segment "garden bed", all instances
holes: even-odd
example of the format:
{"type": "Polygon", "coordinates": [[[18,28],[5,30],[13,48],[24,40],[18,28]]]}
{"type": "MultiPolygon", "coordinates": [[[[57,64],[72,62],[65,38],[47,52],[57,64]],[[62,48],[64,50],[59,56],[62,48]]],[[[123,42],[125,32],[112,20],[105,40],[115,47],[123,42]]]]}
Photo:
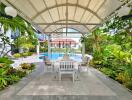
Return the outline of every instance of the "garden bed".
{"type": "Polygon", "coordinates": [[[2,90],[10,85],[14,84],[18,82],[24,77],[28,74],[32,72],[32,71],[35,67],[35,65],[34,64],[24,63],[20,65],[19,69],[16,69],[10,66],[11,63],[12,65],[13,61],[12,61],[8,58],[7,57],[3,57],[1,58],[0,59],[0,90],[2,90]]]}

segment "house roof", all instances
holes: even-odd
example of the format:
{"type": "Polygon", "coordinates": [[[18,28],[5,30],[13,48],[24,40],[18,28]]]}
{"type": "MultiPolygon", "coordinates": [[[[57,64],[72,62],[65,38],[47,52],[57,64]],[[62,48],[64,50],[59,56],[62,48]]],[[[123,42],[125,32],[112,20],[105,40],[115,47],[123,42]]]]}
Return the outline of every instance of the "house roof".
{"type": "Polygon", "coordinates": [[[77,42],[75,40],[71,39],[55,39],[51,41],[51,44],[77,44],[77,42]]]}

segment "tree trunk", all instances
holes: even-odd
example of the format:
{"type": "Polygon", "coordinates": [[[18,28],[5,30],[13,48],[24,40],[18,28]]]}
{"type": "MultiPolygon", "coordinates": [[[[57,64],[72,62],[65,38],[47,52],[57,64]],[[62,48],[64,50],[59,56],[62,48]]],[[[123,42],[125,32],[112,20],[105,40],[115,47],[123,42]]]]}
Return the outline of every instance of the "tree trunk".
{"type": "Polygon", "coordinates": [[[0,56],[2,56],[5,49],[5,43],[4,41],[4,46],[1,52],[0,56]]]}
{"type": "Polygon", "coordinates": [[[11,50],[12,49],[8,50],[4,55],[3,53],[3,57],[7,55],[11,50]]]}

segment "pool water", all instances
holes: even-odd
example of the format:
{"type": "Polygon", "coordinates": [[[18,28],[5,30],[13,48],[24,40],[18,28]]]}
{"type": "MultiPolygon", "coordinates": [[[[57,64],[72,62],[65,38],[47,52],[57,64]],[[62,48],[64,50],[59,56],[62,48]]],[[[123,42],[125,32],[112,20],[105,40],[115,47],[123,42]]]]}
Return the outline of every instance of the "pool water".
{"type": "MultiPolygon", "coordinates": [[[[50,60],[56,60],[63,57],[64,55],[64,53],[53,53],[50,55],[47,54],[49,53],[42,53],[44,54],[40,54],[39,58],[42,59],[43,56],[47,56],[50,60]]],[[[67,54],[71,57],[69,58],[72,59],[76,61],[82,61],[82,56],[78,54],[67,54]]]]}

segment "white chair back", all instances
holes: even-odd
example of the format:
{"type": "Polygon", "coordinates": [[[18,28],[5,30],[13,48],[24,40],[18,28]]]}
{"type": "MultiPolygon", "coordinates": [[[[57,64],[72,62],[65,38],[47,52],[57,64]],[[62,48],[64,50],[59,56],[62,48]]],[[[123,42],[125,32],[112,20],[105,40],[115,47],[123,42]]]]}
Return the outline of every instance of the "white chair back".
{"type": "Polygon", "coordinates": [[[72,61],[60,61],[59,71],[74,71],[74,62],[72,61]]]}

